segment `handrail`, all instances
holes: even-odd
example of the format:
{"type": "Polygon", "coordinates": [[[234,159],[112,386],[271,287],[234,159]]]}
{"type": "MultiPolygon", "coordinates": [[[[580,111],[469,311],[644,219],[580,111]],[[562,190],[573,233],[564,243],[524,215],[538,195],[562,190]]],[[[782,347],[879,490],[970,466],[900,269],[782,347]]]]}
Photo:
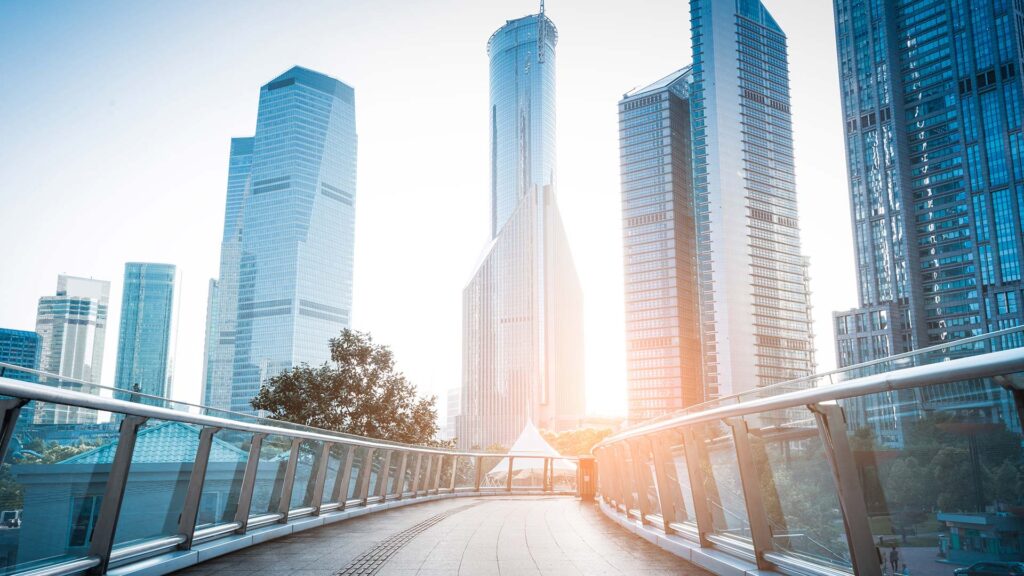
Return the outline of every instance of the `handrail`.
{"type": "Polygon", "coordinates": [[[867,368],[887,363],[891,363],[917,356],[923,356],[946,349],[982,342],[1014,334],[1024,335],[1024,325],[1021,325],[921,348],[885,357],[777,383],[737,393],[683,408],[672,413],[642,421],[638,425],[654,423],[699,411],[704,407],[718,406],[725,402],[731,402],[742,403],[746,397],[756,394],[770,393],[775,389],[787,388],[804,383],[823,379],[838,374],[850,373],[867,368]]]}
{"type": "MultiPolygon", "coordinates": [[[[325,442],[342,443],[364,447],[391,449],[400,448],[424,453],[476,457],[503,457],[509,455],[526,458],[538,456],[532,454],[500,453],[477,451],[460,451],[443,448],[379,441],[367,438],[330,432],[307,427],[292,428],[239,421],[201,414],[194,414],[163,407],[110,398],[13,379],[0,376],[0,394],[30,400],[67,405],[96,410],[186,423],[198,426],[207,426],[246,432],[280,435],[325,442]]],[[[560,459],[578,460],[578,457],[564,456],[560,459]]]]}
{"type": "MultiPolygon", "coordinates": [[[[65,382],[78,385],[87,386],[117,394],[122,394],[137,398],[158,401],[156,405],[165,407],[174,405],[197,409],[201,415],[221,414],[230,416],[228,420],[244,422],[280,424],[283,428],[320,432],[349,438],[358,439],[362,437],[301,424],[277,420],[227,409],[207,406],[119,388],[107,386],[80,379],[28,368],[5,362],[0,362],[0,377],[3,377],[5,369],[30,374],[60,383],[65,382]]],[[[425,448],[438,448],[422,445],[413,445],[385,440],[375,440],[383,445],[398,446],[421,446],[425,448]]],[[[170,409],[180,413],[193,414],[191,411],[170,409]]],[[[505,453],[489,452],[483,451],[490,455],[496,455],[505,453]]],[[[450,453],[454,453],[447,449],[439,448],[450,453]]],[[[39,382],[45,386],[50,385],[39,382]]]]}
{"type": "Polygon", "coordinates": [[[603,440],[595,446],[594,450],[618,442],[683,426],[715,421],[722,419],[834,401],[859,396],[969,379],[989,377],[1008,373],[1024,371],[1024,348],[1015,348],[976,356],[955,359],[939,363],[905,368],[890,372],[870,375],[825,387],[804,389],[741,403],[716,407],[697,413],[679,415],[669,419],[639,425],[620,432],[603,440]]]}

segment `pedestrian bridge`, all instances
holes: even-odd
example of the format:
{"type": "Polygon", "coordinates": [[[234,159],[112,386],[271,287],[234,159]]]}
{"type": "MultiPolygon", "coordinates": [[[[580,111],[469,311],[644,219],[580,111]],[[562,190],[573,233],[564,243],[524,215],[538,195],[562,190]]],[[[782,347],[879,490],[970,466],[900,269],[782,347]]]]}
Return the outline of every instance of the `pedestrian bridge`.
{"type": "Polygon", "coordinates": [[[1020,419],[1024,403],[1024,328],[1015,328],[728,397],[621,431],[595,447],[593,461],[447,450],[360,438],[135,394],[123,401],[96,385],[0,364],[0,558],[3,575],[212,573],[223,574],[783,574],[816,575],[947,574],[972,562],[1024,560],[1024,463],[1020,419]]]}

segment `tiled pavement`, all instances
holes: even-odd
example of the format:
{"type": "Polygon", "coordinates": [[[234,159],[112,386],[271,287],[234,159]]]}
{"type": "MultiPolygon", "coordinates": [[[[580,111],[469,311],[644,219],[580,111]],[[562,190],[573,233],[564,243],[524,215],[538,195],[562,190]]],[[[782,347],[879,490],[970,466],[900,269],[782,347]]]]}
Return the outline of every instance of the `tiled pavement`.
{"type": "Polygon", "coordinates": [[[596,506],[568,497],[529,497],[521,496],[448,499],[370,514],[274,540],[199,564],[176,574],[183,575],[250,576],[288,575],[303,576],[333,576],[337,574],[377,574],[381,576],[592,575],[706,575],[706,572],[627,532],[603,516],[596,506]]]}

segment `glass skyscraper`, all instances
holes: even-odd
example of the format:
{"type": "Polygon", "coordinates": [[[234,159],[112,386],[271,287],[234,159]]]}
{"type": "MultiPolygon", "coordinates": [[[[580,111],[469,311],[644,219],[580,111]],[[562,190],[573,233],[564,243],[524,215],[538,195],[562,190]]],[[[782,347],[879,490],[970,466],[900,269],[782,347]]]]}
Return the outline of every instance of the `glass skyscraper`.
{"type": "Polygon", "coordinates": [[[627,93],[618,104],[622,189],[627,368],[628,421],[636,423],[704,401],[698,304],[696,236],[693,194],[690,101],[691,67],[685,67],[648,86],[627,93]]]}
{"type": "MultiPolygon", "coordinates": [[[[41,352],[41,338],[37,332],[0,328],[0,362],[14,365],[39,371],[41,352]]],[[[37,381],[37,376],[15,370],[0,371],[4,377],[31,382],[37,381]]]]}
{"type": "Polygon", "coordinates": [[[555,198],[555,50],[558,30],[542,12],[507,22],[487,41],[490,60],[491,243],[463,294],[463,379],[461,411],[456,423],[460,446],[510,445],[530,419],[540,427],[554,430],[575,426],[584,412],[582,295],[555,198]]]}
{"type": "MultiPolygon", "coordinates": [[[[0,328],[0,362],[14,365],[39,371],[42,348],[41,338],[37,332],[0,328]]],[[[36,375],[11,369],[0,368],[0,376],[12,379],[30,382],[39,382],[36,375]]],[[[30,423],[34,420],[35,403],[30,402],[22,410],[19,416],[22,421],[30,423]]]]}
{"type": "MultiPolygon", "coordinates": [[[[1021,128],[1024,25],[1019,4],[998,0],[902,0],[895,2],[835,0],[835,17],[859,299],[858,307],[833,314],[838,365],[847,366],[923,347],[1019,325],[1024,317],[1021,289],[1022,219],[1024,204],[1024,139],[1021,128]]],[[[883,405],[869,403],[850,415],[852,426],[871,426],[880,442],[896,446],[902,442],[901,421],[919,414],[886,415],[887,406],[899,403],[895,397],[883,405]]],[[[1010,409],[961,385],[930,401],[931,408],[969,404],[989,416],[1010,409]]]]}
{"type": "Polygon", "coordinates": [[[169,356],[171,348],[176,276],[176,266],[168,264],[129,262],[125,266],[115,380],[115,387],[126,392],[116,394],[119,399],[133,399],[132,392],[162,397],[169,397],[169,356]]]}
{"type": "Polygon", "coordinates": [[[350,325],[355,212],[356,148],[354,89],[328,76],[296,66],[261,87],[255,136],[232,139],[220,274],[215,302],[216,312],[208,314],[217,324],[208,337],[207,366],[209,379],[204,388],[207,404],[252,413],[250,403],[263,381],[300,363],[319,364],[329,359],[329,340],[350,325]]]}
{"type": "MultiPolygon", "coordinates": [[[[106,281],[59,275],[56,295],[40,297],[35,328],[41,339],[40,370],[97,384],[101,380],[106,327],[108,312],[110,283],[106,281]]],[[[35,420],[39,424],[95,423],[96,413],[90,410],[81,410],[71,406],[36,403],[35,420]]],[[[53,385],[70,390],[93,392],[83,385],[54,380],[53,385]]]]}
{"type": "Polygon", "coordinates": [[[723,396],[812,374],[815,363],[807,262],[801,253],[795,184],[786,35],[759,0],[690,0],[693,81],[690,94],[693,149],[694,196],[697,233],[697,267],[706,398],[723,396]]]}
{"type": "Polygon", "coordinates": [[[1024,317],[1021,295],[1022,211],[1024,207],[1024,138],[1021,133],[1022,85],[1021,72],[1024,31],[1018,6],[1004,0],[944,1],[902,0],[891,6],[887,3],[835,0],[836,27],[860,307],[834,314],[838,364],[845,366],[913,349],[1018,325],[1024,317]]]}

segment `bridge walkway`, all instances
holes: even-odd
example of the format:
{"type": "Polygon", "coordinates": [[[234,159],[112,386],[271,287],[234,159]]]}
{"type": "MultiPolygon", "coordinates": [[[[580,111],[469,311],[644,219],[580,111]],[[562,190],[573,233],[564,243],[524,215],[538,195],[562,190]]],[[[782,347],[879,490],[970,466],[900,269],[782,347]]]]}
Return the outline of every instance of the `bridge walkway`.
{"type": "Polygon", "coordinates": [[[604,516],[595,505],[564,497],[495,496],[446,499],[380,512],[297,533],[207,561],[176,573],[182,576],[263,576],[288,574],[298,576],[370,575],[391,576],[441,576],[536,575],[567,576],[616,575],[659,576],[704,576],[706,572],[628,532],[604,516]]]}

